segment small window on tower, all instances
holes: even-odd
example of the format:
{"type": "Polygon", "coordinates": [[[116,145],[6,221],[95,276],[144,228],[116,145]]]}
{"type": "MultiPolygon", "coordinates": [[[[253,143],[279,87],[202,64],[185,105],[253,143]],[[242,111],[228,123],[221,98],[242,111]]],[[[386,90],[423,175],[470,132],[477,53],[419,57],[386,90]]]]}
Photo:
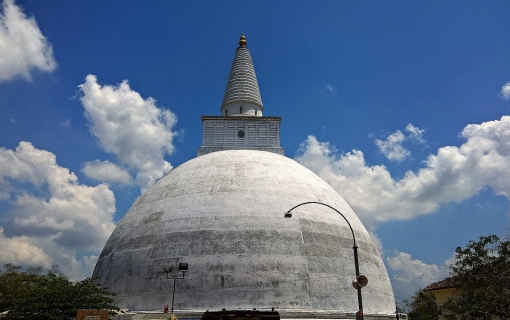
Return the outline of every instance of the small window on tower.
{"type": "Polygon", "coordinates": [[[255,110],[255,115],[258,116],[258,110],[255,110]]]}
{"type": "Polygon", "coordinates": [[[225,110],[225,116],[229,115],[228,114],[228,110],[225,110]]]}
{"type": "Polygon", "coordinates": [[[240,106],[240,111],[241,115],[243,112],[243,108],[244,107],[240,106]]]}

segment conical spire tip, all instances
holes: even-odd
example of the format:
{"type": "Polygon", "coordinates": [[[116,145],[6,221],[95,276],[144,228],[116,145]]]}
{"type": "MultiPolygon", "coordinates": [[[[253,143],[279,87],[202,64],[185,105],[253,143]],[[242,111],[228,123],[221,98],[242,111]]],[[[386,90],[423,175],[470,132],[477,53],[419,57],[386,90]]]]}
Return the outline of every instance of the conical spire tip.
{"type": "Polygon", "coordinates": [[[246,37],[244,36],[244,32],[243,32],[240,38],[239,43],[240,46],[246,46],[247,44],[246,37]]]}

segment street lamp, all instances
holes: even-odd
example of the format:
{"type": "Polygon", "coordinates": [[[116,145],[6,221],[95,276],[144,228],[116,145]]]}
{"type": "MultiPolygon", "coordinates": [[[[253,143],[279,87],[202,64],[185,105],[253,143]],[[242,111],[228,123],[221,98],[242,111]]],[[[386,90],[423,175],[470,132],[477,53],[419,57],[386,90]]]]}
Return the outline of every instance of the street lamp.
{"type": "Polygon", "coordinates": [[[310,204],[317,204],[325,206],[333,210],[342,216],[347,223],[351,231],[353,239],[353,248],[354,254],[355,270],[356,278],[353,282],[353,287],[357,290],[358,302],[359,311],[356,314],[356,319],[364,320],[362,301],[361,288],[367,285],[368,281],[365,275],[360,275],[359,270],[357,247],[356,243],[356,239],[351,225],[345,216],[339,211],[333,207],[329,205],[324,203],[311,201],[302,203],[295,206],[286,212],[284,216],[286,218],[291,218],[292,216],[291,211],[303,205],[310,204]]]}
{"type": "Polygon", "coordinates": [[[172,271],[173,267],[168,268],[163,268],[164,272],[166,275],[168,280],[173,280],[173,290],[172,297],[171,312],[173,315],[174,307],[175,287],[175,280],[178,279],[184,279],[185,274],[188,270],[188,264],[183,262],[180,262],[178,268],[181,273],[182,271],[182,276],[174,275],[175,276],[169,275],[172,271]]]}

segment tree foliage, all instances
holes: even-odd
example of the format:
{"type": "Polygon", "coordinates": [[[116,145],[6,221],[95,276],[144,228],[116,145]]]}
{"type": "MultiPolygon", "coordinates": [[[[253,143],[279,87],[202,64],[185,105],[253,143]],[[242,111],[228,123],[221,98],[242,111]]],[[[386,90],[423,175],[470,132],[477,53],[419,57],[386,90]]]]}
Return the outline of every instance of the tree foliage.
{"type": "Polygon", "coordinates": [[[4,272],[0,271],[0,312],[11,309],[15,300],[19,297],[28,293],[32,285],[42,275],[43,269],[42,267],[33,268],[29,268],[25,271],[21,271],[22,268],[9,263],[4,265],[4,272]]]}
{"type": "Polygon", "coordinates": [[[432,292],[424,292],[420,290],[415,293],[410,301],[406,300],[403,303],[403,309],[407,312],[410,319],[417,320],[437,320],[439,317],[439,312],[437,308],[435,296],[432,292]]]}
{"type": "Polygon", "coordinates": [[[43,268],[32,268],[22,272],[21,268],[7,263],[4,272],[0,273],[0,311],[10,310],[6,319],[26,319],[49,320],[74,319],[78,309],[96,309],[119,310],[113,303],[113,294],[89,278],[76,282],[71,281],[54,267],[43,274],[43,268]]]}
{"type": "Polygon", "coordinates": [[[495,235],[480,237],[478,241],[469,241],[465,248],[457,247],[455,253],[456,262],[450,266],[453,279],[459,286],[458,296],[450,298],[443,306],[443,315],[450,318],[473,319],[489,319],[496,317],[503,319],[510,319],[510,241],[506,239],[501,239],[495,235]]]}

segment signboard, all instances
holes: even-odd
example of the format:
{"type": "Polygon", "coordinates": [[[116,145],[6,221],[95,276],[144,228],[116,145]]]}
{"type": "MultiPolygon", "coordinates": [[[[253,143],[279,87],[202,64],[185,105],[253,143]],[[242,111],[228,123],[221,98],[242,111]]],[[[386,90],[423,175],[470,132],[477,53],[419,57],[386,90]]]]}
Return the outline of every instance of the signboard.
{"type": "Polygon", "coordinates": [[[76,320],[108,320],[108,310],[77,310],[77,313],[76,320]]]}

